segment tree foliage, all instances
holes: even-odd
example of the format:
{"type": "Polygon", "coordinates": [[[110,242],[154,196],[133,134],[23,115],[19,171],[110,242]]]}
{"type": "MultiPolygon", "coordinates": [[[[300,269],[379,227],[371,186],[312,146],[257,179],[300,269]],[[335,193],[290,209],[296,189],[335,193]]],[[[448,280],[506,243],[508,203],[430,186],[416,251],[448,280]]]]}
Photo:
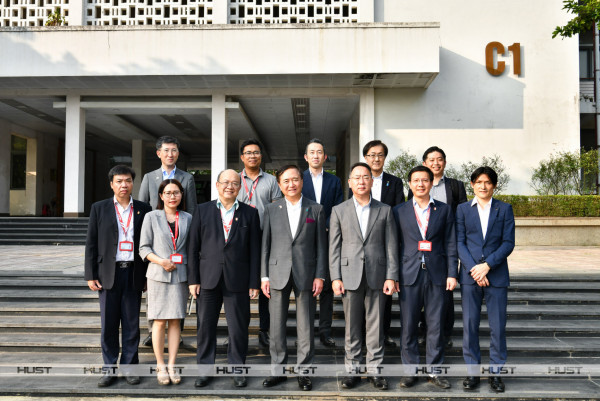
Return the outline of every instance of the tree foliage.
{"type": "Polygon", "coordinates": [[[66,25],[66,20],[61,14],[61,9],[60,7],[56,7],[54,11],[49,14],[47,20],[45,24],[47,26],[57,26],[66,25]]]}
{"type": "Polygon", "coordinates": [[[402,178],[404,188],[407,192],[409,188],[407,177],[411,169],[417,166],[422,164],[416,156],[404,150],[400,150],[400,154],[393,159],[389,161],[387,165],[386,172],[396,176],[402,178]]]}
{"type": "Polygon", "coordinates": [[[510,180],[510,176],[506,171],[506,167],[499,155],[495,154],[490,157],[483,156],[480,162],[476,163],[470,161],[462,164],[457,168],[453,166],[447,166],[445,170],[445,175],[449,177],[457,179],[461,181],[465,184],[466,191],[469,196],[474,196],[473,190],[470,184],[471,174],[478,168],[484,166],[492,167],[498,176],[498,182],[495,190],[495,194],[499,194],[505,191],[510,180]]]}
{"type": "Polygon", "coordinates": [[[552,39],[559,35],[563,38],[586,32],[592,30],[594,23],[600,22],[600,0],[563,0],[563,10],[566,10],[570,13],[576,15],[563,26],[557,26],[552,34],[552,39]]]}
{"type": "Polygon", "coordinates": [[[598,165],[598,152],[594,150],[587,151],[583,149],[571,152],[558,152],[552,155],[547,159],[540,162],[538,168],[534,169],[532,177],[532,186],[538,195],[561,195],[578,194],[580,195],[594,193],[596,185],[596,176],[599,170],[598,165]]]}

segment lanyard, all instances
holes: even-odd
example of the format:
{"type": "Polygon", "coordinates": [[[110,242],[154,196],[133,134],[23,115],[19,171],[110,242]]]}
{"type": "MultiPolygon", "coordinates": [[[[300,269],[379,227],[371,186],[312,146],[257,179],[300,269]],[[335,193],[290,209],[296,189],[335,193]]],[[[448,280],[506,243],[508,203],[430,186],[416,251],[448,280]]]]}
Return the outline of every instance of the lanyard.
{"type": "Polygon", "coordinates": [[[416,206],[413,205],[414,210],[417,221],[418,224],[420,229],[423,230],[423,238],[425,238],[428,227],[428,224],[430,216],[431,209],[431,205],[429,204],[425,218],[426,220],[426,224],[424,228],[418,215],[416,206]]]}
{"type": "Polygon", "coordinates": [[[133,213],[133,205],[131,205],[131,206],[127,223],[127,226],[124,226],[123,220],[117,206],[117,202],[115,202],[115,207],[117,216],[124,233],[125,237],[127,236],[127,232],[132,219],[133,213]]]}
{"type": "Polygon", "coordinates": [[[176,252],[176,241],[178,237],[179,233],[178,223],[179,219],[179,213],[177,210],[176,214],[175,223],[175,233],[172,232],[170,225],[169,226],[171,237],[173,244],[174,252],[176,252]]]}
{"type": "Polygon", "coordinates": [[[225,242],[227,242],[229,233],[232,225],[233,219],[233,213],[228,223],[225,222],[223,214],[222,208],[219,208],[223,225],[226,235],[225,242]]]}
{"type": "Polygon", "coordinates": [[[246,176],[245,169],[244,169],[242,173],[242,182],[243,180],[245,190],[248,195],[248,203],[250,203],[254,194],[255,190],[259,180],[260,176],[258,176],[252,187],[250,193],[248,190],[247,184],[245,179],[244,176],[246,176]]]}

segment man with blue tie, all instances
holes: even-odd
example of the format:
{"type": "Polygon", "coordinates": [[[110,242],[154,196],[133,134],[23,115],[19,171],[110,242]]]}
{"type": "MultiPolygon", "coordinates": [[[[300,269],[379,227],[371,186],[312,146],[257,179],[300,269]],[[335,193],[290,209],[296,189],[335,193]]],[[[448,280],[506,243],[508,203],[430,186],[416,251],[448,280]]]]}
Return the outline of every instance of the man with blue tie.
{"type": "MultiPolygon", "coordinates": [[[[328,157],[325,151],[324,146],[320,140],[315,138],[309,141],[306,147],[304,157],[309,165],[309,169],[303,172],[303,182],[302,195],[305,197],[323,205],[327,229],[329,226],[329,222],[332,208],[337,205],[343,202],[343,193],[340,179],[332,174],[325,172],[323,166],[328,157]]],[[[333,309],[333,292],[329,275],[329,269],[326,269],[326,277],[322,292],[319,297],[319,334],[321,343],[327,347],[335,347],[335,342],[332,336],[331,330],[333,309]]]]}
{"type": "MultiPolygon", "coordinates": [[[[491,167],[480,167],[471,174],[471,183],[475,196],[472,202],[462,203],[457,210],[457,222],[456,227],[458,252],[461,263],[459,281],[461,285],[461,292],[463,315],[463,357],[467,365],[481,365],[481,357],[479,338],[482,302],[485,298],[490,329],[490,371],[499,370],[505,363],[507,358],[506,335],[505,331],[507,316],[507,288],[509,284],[509,276],[507,258],[513,251],[515,244],[515,224],[513,211],[511,205],[492,198],[498,179],[497,174],[491,167]]],[[[468,370],[469,375],[463,382],[463,387],[469,390],[474,389],[481,383],[473,368],[468,370]]],[[[499,375],[491,375],[489,379],[490,388],[496,392],[504,392],[505,386],[499,375]]]]}

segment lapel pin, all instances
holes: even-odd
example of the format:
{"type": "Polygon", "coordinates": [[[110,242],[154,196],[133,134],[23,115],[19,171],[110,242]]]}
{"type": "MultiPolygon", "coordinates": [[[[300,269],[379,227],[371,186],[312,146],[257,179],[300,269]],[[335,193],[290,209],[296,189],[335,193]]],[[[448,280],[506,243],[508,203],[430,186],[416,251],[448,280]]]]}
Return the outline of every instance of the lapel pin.
{"type": "Polygon", "coordinates": [[[436,211],[437,210],[435,206],[433,210],[436,211]]]}
{"type": "Polygon", "coordinates": [[[138,216],[140,213],[140,211],[137,211],[138,216]]]}
{"type": "Polygon", "coordinates": [[[279,205],[279,208],[282,209],[282,205],[279,205]]]}
{"type": "Polygon", "coordinates": [[[236,216],[235,221],[238,221],[238,218],[236,216]]]}

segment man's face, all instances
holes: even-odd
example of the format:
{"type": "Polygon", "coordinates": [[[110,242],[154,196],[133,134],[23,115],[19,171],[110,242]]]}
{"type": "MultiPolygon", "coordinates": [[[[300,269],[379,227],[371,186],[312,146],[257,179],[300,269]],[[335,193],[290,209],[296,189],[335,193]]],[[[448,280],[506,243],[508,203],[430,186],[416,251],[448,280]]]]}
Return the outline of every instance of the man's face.
{"type": "Polygon", "coordinates": [[[219,196],[222,200],[229,200],[234,201],[238,194],[240,189],[240,178],[239,174],[232,170],[227,170],[221,174],[221,176],[216,184],[219,196]]]}
{"type": "Polygon", "coordinates": [[[157,152],[157,154],[161,161],[163,165],[170,168],[174,167],[178,159],[179,151],[177,145],[173,143],[163,143],[161,147],[157,152]]]}
{"type": "Polygon", "coordinates": [[[480,199],[487,202],[492,198],[496,185],[494,185],[487,174],[481,174],[475,181],[470,183],[474,191],[474,194],[480,199]]]}
{"type": "Polygon", "coordinates": [[[384,166],[386,157],[384,149],[382,145],[378,145],[370,148],[365,156],[366,162],[374,173],[382,171],[384,166]]]}
{"type": "Polygon", "coordinates": [[[301,194],[303,183],[302,177],[297,169],[293,168],[289,168],[280,176],[279,181],[279,186],[284,196],[289,199],[293,199],[300,196],[301,194]]]}
{"type": "Polygon", "coordinates": [[[356,166],[352,171],[350,175],[350,179],[348,180],[349,186],[354,194],[361,196],[370,193],[373,182],[371,174],[367,168],[362,166],[356,166]]]}
{"type": "Polygon", "coordinates": [[[262,161],[262,157],[260,149],[258,145],[252,144],[244,147],[243,152],[241,156],[241,160],[246,168],[258,168],[262,161]]]}
{"type": "Polygon", "coordinates": [[[432,152],[428,154],[426,159],[423,163],[423,165],[429,168],[434,174],[434,176],[442,176],[446,165],[446,161],[441,153],[436,151],[437,152],[432,152]]]}
{"type": "Polygon", "coordinates": [[[423,198],[428,196],[433,184],[428,173],[423,171],[417,171],[412,174],[409,184],[411,190],[413,194],[416,198],[423,198]]]}
{"type": "Polygon", "coordinates": [[[307,146],[305,155],[303,156],[308,163],[311,168],[315,169],[319,169],[323,167],[323,165],[327,158],[327,156],[324,152],[323,145],[316,143],[312,143],[307,146]]]}
{"type": "Polygon", "coordinates": [[[110,184],[112,191],[113,189],[114,195],[118,198],[129,198],[132,192],[133,186],[133,180],[130,174],[124,174],[122,175],[117,175],[113,176],[113,180],[110,184]]]}

